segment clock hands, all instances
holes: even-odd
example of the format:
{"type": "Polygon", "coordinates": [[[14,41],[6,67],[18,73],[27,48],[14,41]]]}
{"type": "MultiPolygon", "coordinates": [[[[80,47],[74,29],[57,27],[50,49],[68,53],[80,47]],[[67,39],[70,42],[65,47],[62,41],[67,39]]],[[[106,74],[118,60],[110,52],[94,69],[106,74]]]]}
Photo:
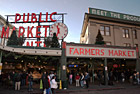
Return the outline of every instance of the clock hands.
{"type": "Polygon", "coordinates": [[[57,25],[57,32],[56,36],[58,36],[59,33],[60,35],[60,29],[57,25]]]}

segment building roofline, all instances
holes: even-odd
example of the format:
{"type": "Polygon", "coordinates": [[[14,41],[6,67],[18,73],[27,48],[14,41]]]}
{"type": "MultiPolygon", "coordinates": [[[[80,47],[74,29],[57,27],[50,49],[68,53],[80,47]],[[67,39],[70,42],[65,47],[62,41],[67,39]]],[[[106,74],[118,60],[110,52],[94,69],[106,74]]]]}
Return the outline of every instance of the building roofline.
{"type": "Polygon", "coordinates": [[[113,22],[123,24],[132,25],[136,26],[140,26],[140,22],[131,21],[120,19],[114,18],[103,16],[93,14],[85,13],[83,23],[81,34],[81,37],[84,37],[88,23],[89,19],[93,19],[102,20],[110,22],[113,22]]]}

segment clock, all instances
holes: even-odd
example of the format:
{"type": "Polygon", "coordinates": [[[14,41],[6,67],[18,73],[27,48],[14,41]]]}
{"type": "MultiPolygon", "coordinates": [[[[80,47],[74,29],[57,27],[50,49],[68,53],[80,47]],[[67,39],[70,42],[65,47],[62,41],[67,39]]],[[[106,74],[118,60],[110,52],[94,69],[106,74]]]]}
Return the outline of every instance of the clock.
{"type": "Polygon", "coordinates": [[[56,33],[57,38],[60,40],[64,39],[67,35],[68,33],[68,29],[66,25],[62,23],[57,23],[53,24],[50,28],[50,37],[53,37],[53,33],[56,33]]]}

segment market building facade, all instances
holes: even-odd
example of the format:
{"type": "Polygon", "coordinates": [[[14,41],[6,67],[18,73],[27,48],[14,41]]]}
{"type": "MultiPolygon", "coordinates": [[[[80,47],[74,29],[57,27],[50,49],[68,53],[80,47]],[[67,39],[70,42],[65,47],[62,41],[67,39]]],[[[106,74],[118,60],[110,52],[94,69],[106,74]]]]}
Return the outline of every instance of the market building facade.
{"type": "Polygon", "coordinates": [[[137,44],[140,44],[140,17],[138,16],[136,16],[125,14],[115,12],[104,10],[92,8],[89,8],[89,13],[85,13],[82,29],[81,33],[80,42],[80,43],[91,44],[95,44],[96,37],[99,29],[100,31],[100,32],[103,37],[106,44],[106,45],[119,46],[136,47],[138,47],[140,50],[140,46],[137,44]]]}
{"type": "MultiPolygon", "coordinates": [[[[20,16],[23,17],[24,13],[23,15],[17,14],[15,15],[19,17],[16,17],[16,22],[11,21],[11,23],[21,23],[26,24],[27,22],[32,23],[37,22],[36,30],[37,46],[38,47],[19,47],[13,46],[9,47],[5,45],[1,44],[0,46],[1,52],[1,60],[3,68],[2,71],[3,71],[7,68],[14,68],[11,70],[22,70],[26,71],[29,69],[35,69],[35,71],[40,71],[40,69],[44,69],[44,71],[53,71],[57,72],[57,74],[60,80],[62,80],[62,84],[63,88],[67,88],[68,74],[71,73],[75,73],[88,72],[94,76],[94,72],[97,71],[102,71],[104,75],[104,81],[107,86],[108,84],[108,73],[109,71],[114,69],[118,69],[121,71],[127,70],[128,68],[130,69],[139,71],[139,60],[138,49],[139,39],[138,41],[139,35],[138,36],[139,26],[138,22],[134,23],[133,21],[121,20],[117,18],[104,17],[103,15],[108,15],[107,11],[102,12],[98,10],[99,11],[97,11],[90,9],[92,13],[88,13],[85,14],[85,18],[84,18],[82,31],[80,40],[81,44],[73,43],[67,43],[63,41],[67,34],[68,30],[64,24],[63,25],[64,22],[62,18],[61,20],[62,22],[57,21],[53,19],[51,15],[55,15],[53,13],[48,16],[47,12],[44,17],[49,17],[52,19],[48,21],[47,20],[45,21],[49,22],[49,26],[45,28],[41,25],[41,23],[45,23],[40,18],[44,16],[39,16],[38,19],[33,16],[34,20],[30,19],[33,21],[28,20],[20,21],[20,20],[20,16]],[[40,38],[40,32],[42,31],[37,31],[37,30],[41,30],[43,29],[39,29],[41,26],[45,29],[44,30],[49,30],[49,35],[52,36],[54,32],[55,34],[56,32],[57,38],[62,40],[62,43],[60,48],[54,48],[40,47],[41,39],[43,40],[46,36],[47,32],[45,33],[43,38],[40,38]],[[100,29],[101,33],[103,36],[106,43],[106,45],[94,45],[98,29],[100,29]],[[134,45],[132,47],[123,47],[124,43],[125,43],[129,46],[128,44],[134,45]],[[129,33],[131,29],[135,31],[131,31],[132,35],[129,33]],[[91,14],[93,13],[99,13],[97,14],[99,15],[93,14],[91,14]],[[125,42],[123,43],[119,41],[123,41],[125,42]],[[136,45],[138,47],[135,47],[135,43],[136,45]],[[113,46],[108,46],[108,45],[112,45],[113,46]]],[[[26,37],[29,38],[34,38],[34,36],[32,36],[32,28],[34,27],[28,27],[28,33],[26,37]],[[31,37],[28,36],[30,35],[31,37]]],[[[24,30],[23,26],[18,28],[23,29],[23,32],[18,32],[17,34],[18,36],[23,35],[24,30]]],[[[136,17],[134,17],[136,22],[140,20],[136,17]]],[[[43,15],[41,12],[40,14],[36,14],[38,15],[43,15]]],[[[59,14],[63,16],[65,14],[59,14]]],[[[113,16],[116,17],[120,17],[118,16],[113,16]]],[[[58,18],[60,18],[59,16],[58,14],[58,18]]],[[[11,16],[10,14],[9,17],[11,16]]],[[[94,78],[93,81],[94,83],[94,78]]]]}

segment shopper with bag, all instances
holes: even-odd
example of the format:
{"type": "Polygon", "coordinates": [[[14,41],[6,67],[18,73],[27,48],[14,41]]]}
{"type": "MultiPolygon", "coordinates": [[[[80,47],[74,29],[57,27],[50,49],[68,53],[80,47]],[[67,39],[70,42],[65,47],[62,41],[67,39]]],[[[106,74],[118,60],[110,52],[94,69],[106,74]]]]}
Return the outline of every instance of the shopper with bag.
{"type": "Polygon", "coordinates": [[[43,81],[43,87],[44,89],[43,94],[50,94],[49,91],[50,93],[49,87],[50,89],[50,79],[49,81],[47,74],[43,81]]]}

